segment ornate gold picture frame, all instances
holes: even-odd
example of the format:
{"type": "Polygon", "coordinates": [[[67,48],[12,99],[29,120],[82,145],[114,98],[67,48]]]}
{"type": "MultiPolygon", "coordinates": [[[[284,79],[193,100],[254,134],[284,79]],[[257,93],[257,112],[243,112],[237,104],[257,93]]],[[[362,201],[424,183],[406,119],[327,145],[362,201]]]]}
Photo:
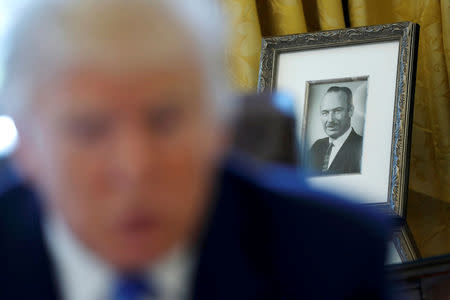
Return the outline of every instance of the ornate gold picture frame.
{"type": "Polygon", "coordinates": [[[308,181],[311,185],[341,193],[360,202],[373,205],[396,217],[405,218],[413,105],[419,26],[410,22],[390,24],[263,38],[258,84],[258,92],[270,92],[275,90],[291,94],[295,106],[297,138],[300,150],[298,154],[302,166],[308,169],[310,175],[308,181]],[[329,107],[329,102],[343,103],[341,108],[329,107]],[[344,111],[342,119],[338,119],[340,110],[344,111]],[[339,100],[323,100],[332,96],[339,100]],[[352,144],[348,145],[351,136],[352,144]]]}

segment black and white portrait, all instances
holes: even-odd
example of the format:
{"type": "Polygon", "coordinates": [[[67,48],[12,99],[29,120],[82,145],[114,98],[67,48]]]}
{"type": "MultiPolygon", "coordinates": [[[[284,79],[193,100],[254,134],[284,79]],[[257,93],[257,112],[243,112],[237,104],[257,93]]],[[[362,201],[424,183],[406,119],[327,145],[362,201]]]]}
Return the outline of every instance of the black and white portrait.
{"type": "Polygon", "coordinates": [[[306,83],[306,111],[304,129],[305,144],[303,158],[307,166],[317,175],[331,175],[361,173],[362,151],[363,146],[368,77],[359,77],[355,78],[346,78],[316,81],[310,81],[306,83]]]}
{"type": "MultiPolygon", "coordinates": [[[[335,42],[330,42],[329,33],[310,33],[281,37],[265,37],[260,67],[260,75],[258,88],[260,92],[275,90],[291,96],[295,122],[295,149],[306,183],[313,187],[350,197],[361,203],[381,205],[389,211],[394,210],[396,215],[403,215],[405,206],[401,196],[406,193],[408,148],[410,138],[408,129],[412,118],[409,99],[412,91],[404,90],[414,86],[412,74],[412,52],[405,48],[404,40],[393,40],[381,33],[368,40],[368,34],[372,34],[372,29],[352,29],[348,31],[335,31],[335,42]]],[[[402,39],[413,37],[408,30],[402,32],[402,39]]]]}

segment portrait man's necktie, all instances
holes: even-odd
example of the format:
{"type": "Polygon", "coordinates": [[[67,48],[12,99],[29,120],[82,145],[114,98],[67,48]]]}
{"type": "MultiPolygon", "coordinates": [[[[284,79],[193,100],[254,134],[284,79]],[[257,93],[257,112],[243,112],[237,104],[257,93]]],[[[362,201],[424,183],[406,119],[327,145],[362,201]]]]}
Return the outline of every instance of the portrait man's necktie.
{"type": "Polygon", "coordinates": [[[127,274],[127,275],[119,277],[115,283],[112,300],[140,300],[147,299],[152,300],[157,299],[157,293],[151,281],[147,277],[133,274],[131,275],[127,274]]]}
{"type": "Polygon", "coordinates": [[[328,166],[331,153],[332,149],[334,145],[333,143],[329,143],[329,145],[325,154],[322,168],[322,172],[326,172],[328,170],[328,166]]]}

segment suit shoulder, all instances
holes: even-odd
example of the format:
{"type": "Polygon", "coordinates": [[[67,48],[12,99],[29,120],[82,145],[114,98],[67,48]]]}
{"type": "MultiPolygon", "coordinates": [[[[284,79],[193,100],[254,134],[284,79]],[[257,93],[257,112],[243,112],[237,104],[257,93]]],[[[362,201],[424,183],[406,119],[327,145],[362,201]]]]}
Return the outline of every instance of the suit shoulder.
{"type": "MultiPolygon", "coordinates": [[[[306,184],[305,177],[297,169],[270,165],[259,165],[255,168],[244,164],[237,170],[232,171],[232,176],[240,189],[244,190],[250,200],[256,205],[264,205],[271,216],[273,223],[279,226],[286,226],[287,232],[293,232],[303,229],[297,225],[313,226],[317,229],[330,232],[334,230],[344,231],[350,227],[360,228],[362,231],[366,230],[382,237],[386,234],[385,221],[383,217],[363,206],[352,203],[343,198],[313,189],[306,184]],[[325,220],[331,223],[335,223],[335,227],[322,226],[325,220]]],[[[352,229],[353,233],[358,230],[352,229]]]]}
{"type": "Polygon", "coordinates": [[[315,141],[311,147],[311,150],[322,146],[324,145],[328,145],[328,138],[326,137],[324,138],[322,138],[315,141]]]}
{"type": "Polygon", "coordinates": [[[284,285],[282,289],[288,289],[297,284],[293,278],[301,278],[306,270],[312,273],[320,281],[327,281],[329,291],[341,290],[343,283],[349,284],[347,294],[355,290],[364,290],[363,295],[368,292],[374,286],[380,287],[375,293],[382,293],[383,275],[387,243],[389,236],[389,230],[387,220],[362,206],[354,205],[341,198],[309,189],[297,194],[287,193],[277,193],[267,198],[267,202],[271,212],[272,235],[273,259],[277,276],[283,278],[284,285]],[[371,287],[365,286],[369,282],[374,285],[371,287]]]}
{"type": "Polygon", "coordinates": [[[31,195],[31,190],[27,187],[24,185],[18,185],[16,186],[11,188],[7,190],[2,193],[0,193],[0,213],[7,213],[11,211],[12,210],[14,210],[23,203],[25,199],[31,195]]]}
{"type": "Polygon", "coordinates": [[[9,189],[0,194],[0,215],[3,218],[0,218],[0,223],[1,221],[2,220],[6,220],[3,217],[9,215],[14,212],[19,205],[22,197],[20,196],[25,192],[21,189],[17,187],[14,188],[10,189],[9,189]]]}
{"type": "Polygon", "coordinates": [[[26,222],[35,222],[39,208],[35,200],[33,191],[27,185],[22,184],[14,187],[5,192],[0,195],[0,234],[5,238],[13,238],[16,231],[20,231],[24,227],[26,222]]]}
{"type": "Polygon", "coordinates": [[[260,166],[257,172],[238,172],[233,175],[233,185],[238,192],[234,194],[241,211],[241,218],[245,220],[243,228],[251,245],[252,253],[266,253],[261,261],[268,263],[273,267],[272,272],[282,283],[282,289],[293,295],[297,292],[292,288],[298,286],[298,278],[303,278],[306,271],[314,274],[315,278],[329,282],[329,291],[342,289],[342,282],[352,282],[348,287],[348,293],[354,288],[363,286],[363,282],[376,282],[377,286],[382,280],[387,240],[389,236],[388,220],[364,206],[351,203],[342,198],[309,188],[296,172],[288,169],[260,166]],[[334,280],[340,277],[340,281],[334,280]]]}
{"type": "Polygon", "coordinates": [[[351,232],[355,234],[362,234],[356,238],[364,239],[364,237],[373,236],[374,239],[381,240],[386,238],[387,231],[387,219],[376,212],[365,206],[353,203],[347,199],[321,191],[313,189],[305,185],[300,188],[279,187],[275,189],[268,187],[261,187],[264,198],[272,213],[274,222],[286,228],[285,230],[293,232],[300,232],[309,226],[318,232],[325,234],[351,232]]]}
{"type": "Polygon", "coordinates": [[[363,138],[362,136],[357,133],[356,132],[354,129],[352,129],[351,134],[351,136],[350,134],[352,140],[360,142],[362,142],[363,138]]]}

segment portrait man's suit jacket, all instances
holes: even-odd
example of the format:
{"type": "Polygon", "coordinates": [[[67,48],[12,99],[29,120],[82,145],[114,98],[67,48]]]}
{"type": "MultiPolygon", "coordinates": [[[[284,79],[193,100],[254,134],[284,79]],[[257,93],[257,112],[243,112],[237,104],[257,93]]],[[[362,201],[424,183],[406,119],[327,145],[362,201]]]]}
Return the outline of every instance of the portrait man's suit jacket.
{"type": "MultiPolygon", "coordinates": [[[[205,300],[222,299],[226,300],[277,299],[385,299],[385,286],[383,281],[385,245],[387,231],[382,218],[363,208],[334,197],[311,190],[302,183],[295,172],[272,167],[246,168],[240,163],[228,163],[218,178],[215,204],[212,208],[207,230],[199,242],[198,265],[193,280],[192,299],[205,300]]],[[[42,213],[35,195],[31,189],[24,185],[15,187],[0,196],[0,299],[61,299],[53,264],[43,237],[42,228],[42,213]]]]}
{"type": "Polygon", "coordinates": [[[314,170],[324,174],[333,174],[356,173],[360,173],[361,169],[362,143],[362,136],[359,135],[352,129],[350,134],[336,155],[327,171],[322,172],[323,163],[329,144],[329,139],[328,137],[317,140],[310,149],[308,159],[308,165],[314,170]]]}

